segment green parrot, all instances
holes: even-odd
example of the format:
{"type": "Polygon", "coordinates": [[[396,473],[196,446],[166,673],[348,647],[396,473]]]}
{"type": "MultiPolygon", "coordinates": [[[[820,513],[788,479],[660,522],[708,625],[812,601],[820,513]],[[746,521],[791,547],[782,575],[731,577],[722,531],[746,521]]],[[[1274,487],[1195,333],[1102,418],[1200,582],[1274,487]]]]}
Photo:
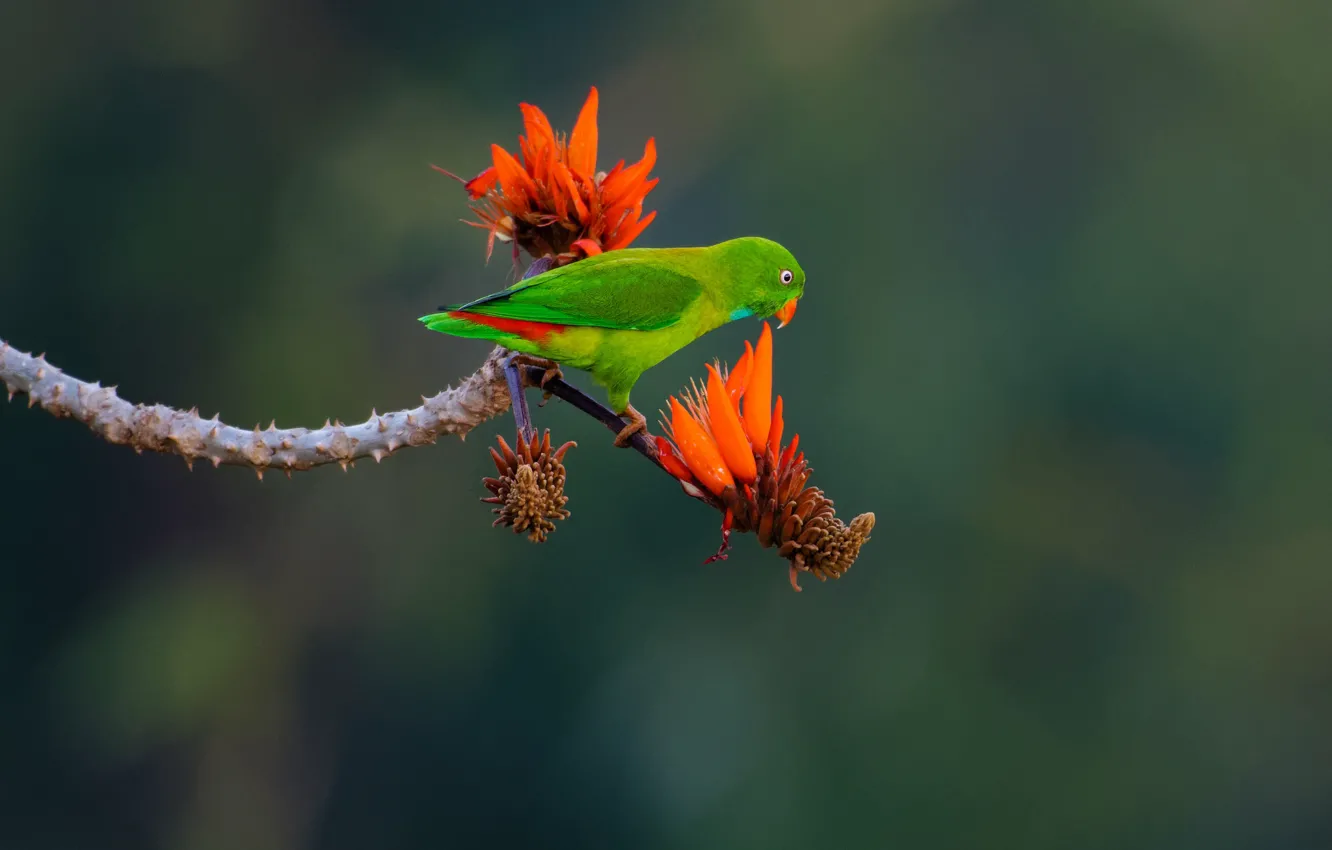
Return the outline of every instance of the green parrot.
{"type": "Polygon", "coordinates": [[[636,248],[610,251],[532,276],[503,291],[420,318],[428,329],[456,336],[485,339],[534,358],[587,371],[608,391],[610,408],[632,420],[617,436],[616,445],[625,446],[634,434],[646,429],[646,418],[630,405],[630,391],[643,372],[708,332],[739,318],[777,316],[783,326],[793,318],[806,276],[790,252],[774,241],[757,237],[745,237],[699,248],[636,248]]]}

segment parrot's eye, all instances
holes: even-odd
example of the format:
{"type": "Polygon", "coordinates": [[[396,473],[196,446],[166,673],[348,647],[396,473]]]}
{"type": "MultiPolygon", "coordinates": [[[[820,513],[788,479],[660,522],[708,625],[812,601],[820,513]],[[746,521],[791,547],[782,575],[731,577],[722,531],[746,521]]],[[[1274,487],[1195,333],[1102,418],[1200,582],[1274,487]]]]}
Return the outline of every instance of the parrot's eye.
{"type": "Polygon", "coordinates": [[[793,282],[794,276],[792,271],[788,269],[783,269],[780,274],[780,280],[783,285],[789,285],[793,282]]]}

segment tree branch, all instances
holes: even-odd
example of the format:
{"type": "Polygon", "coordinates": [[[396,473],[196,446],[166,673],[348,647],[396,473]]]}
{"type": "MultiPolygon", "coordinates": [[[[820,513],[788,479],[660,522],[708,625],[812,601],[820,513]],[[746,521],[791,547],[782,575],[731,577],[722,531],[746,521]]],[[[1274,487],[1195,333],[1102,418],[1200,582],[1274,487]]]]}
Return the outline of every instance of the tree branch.
{"type": "MultiPolygon", "coordinates": [[[[618,434],[628,423],[610,409],[571,384],[561,378],[553,378],[545,383],[544,390],[572,405],[582,412],[601,422],[614,434],[618,434]]],[[[642,455],[678,483],[678,479],[668,471],[661,461],[654,441],[644,433],[637,433],[631,438],[629,447],[642,455]]],[[[690,485],[682,487],[687,494],[719,510],[725,511],[725,502],[709,493],[690,485]]],[[[518,368],[523,369],[523,379],[528,387],[539,387],[545,371],[538,367],[526,366],[518,368]]]]}
{"type": "Polygon", "coordinates": [[[459,384],[428,399],[414,409],[385,414],[373,413],[367,421],[353,426],[327,422],[318,429],[241,429],[199,416],[197,409],[182,411],[163,405],[135,405],[118,397],[114,388],[78,380],[45,361],[44,356],[20,352],[0,339],[0,376],[11,400],[17,392],[27,394],[30,407],[37,404],[55,416],[77,418],[108,442],[129,445],[139,452],[146,450],[181,455],[191,467],[196,460],[251,467],[261,477],[266,470],[299,471],[334,462],[346,467],[358,459],[369,457],[379,461],[405,447],[434,443],[442,433],[463,436],[480,423],[507,410],[511,404],[504,373],[505,349],[495,348],[478,370],[459,384]]]}
{"type": "MultiPolygon", "coordinates": [[[[243,429],[221,423],[217,416],[204,420],[195,408],[186,412],[163,405],[132,404],[118,396],[114,387],[80,381],[45,361],[44,357],[19,351],[0,339],[0,377],[11,401],[16,393],[27,394],[29,407],[37,405],[59,418],[76,418],[108,442],[132,446],[137,453],[146,450],[181,456],[191,466],[197,460],[252,468],[261,479],[266,470],[300,471],[339,462],[345,469],[359,459],[370,457],[377,462],[403,448],[434,443],[441,434],[466,435],[472,428],[510,408],[512,395],[519,399],[519,427],[532,428],[522,389],[540,386],[543,368],[516,364],[510,351],[497,346],[478,369],[458,385],[427,399],[417,408],[385,414],[373,413],[367,421],[354,425],[327,422],[319,429],[291,428],[243,429]]],[[[546,382],[545,389],[617,433],[628,423],[592,397],[559,377],[546,382]]],[[[664,471],[654,442],[643,434],[635,434],[629,447],[664,471]]],[[[684,492],[720,510],[723,502],[698,488],[686,487],[684,492]]]]}

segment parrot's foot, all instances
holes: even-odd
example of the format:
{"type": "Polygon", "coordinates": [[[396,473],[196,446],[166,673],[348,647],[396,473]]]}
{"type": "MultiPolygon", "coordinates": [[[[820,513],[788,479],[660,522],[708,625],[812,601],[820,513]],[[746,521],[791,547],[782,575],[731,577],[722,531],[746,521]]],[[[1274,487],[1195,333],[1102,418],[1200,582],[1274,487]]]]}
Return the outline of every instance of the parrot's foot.
{"type": "MultiPolygon", "coordinates": [[[[511,356],[514,364],[524,366],[531,366],[544,369],[545,371],[537,384],[539,388],[545,390],[546,385],[552,380],[564,378],[560,365],[555,361],[526,354],[516,353],[511,356]]],[[[540,406],[544,405],[553,394],[549,391],[545,391],[540,406]]]]}
{"type": "Polygon", "coordinates": [[[539,386],[543,391],[543,396],[541,401],[538,406],[543,408],[554,394],[546,388],[547,383],[553,380],[558,379],[562,380],[564,377],[560,366],[552,361],[550,366],[547,367],[540,380],[539,386]]]}
{"type": "Polygon", "coordinates": [[[617,447],[625,448],[629,446],[634,435],[647,432],[647,419],[630,404],[621,415],[627,415],[631,420],[630,424],[623,427],[618,433],[614,442],[617,447]]]}

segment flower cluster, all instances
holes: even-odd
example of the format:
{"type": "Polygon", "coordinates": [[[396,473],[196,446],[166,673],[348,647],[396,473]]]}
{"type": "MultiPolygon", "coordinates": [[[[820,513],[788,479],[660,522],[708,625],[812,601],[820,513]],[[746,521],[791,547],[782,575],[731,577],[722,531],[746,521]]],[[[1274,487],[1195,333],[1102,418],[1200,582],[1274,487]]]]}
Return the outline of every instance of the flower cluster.
{"type": "Polygon", "coordinates": [[[575,443],[567,442],[557,449],[552,450],[549,430],[539,437],[534,433],[527,439],[520,431],[517,436],[515,452],[502,437],[498,437],[499,450],[490,449],[499,477],[484,479],[483,483],[492,495],[481,501],[498,505],[492,512],[499,515],[492,525],[512,527],[515,533],[527,532],[532,542],[544,542],[558,520],[567,519],[571,514],[563,507],[569,502],[563,491],[567,474],[562,460],[575,443]]]}
{"type": "Polygon", "coordinates": [[[497,144],[491,147],[493,164],[464,185],[479,221],[467,222],[488,231],[487,260],[497,240],[513,243],[516,257],[519,246],[534,257],[551,257],[559,264],[630,245],[654,219],[656,211],[643,215],[643,201],[659,180],[648,177],[656,159],[655,141],[648,139],[642,159],[627,167],[623,160],[606,173],[596,169],[598,137],[597,120],[598,92],[593,87],[569,136],[556,133],[544,113],[534,105],[520,104],[526,133],[520,137],[518,158],[497,144]]]}
{"type": "Polygon", "coordinates": [[[714,558],[725,558],[730,531],[755,532],[763,547],[778,547],[779,554],[790,562],[789,577],[792,587],[799,592],[798,573],[808,571],[821,580],[839,577],[854,563],[875,522],[872,512],[856,517],[849,526],[836,517],[833,504],[818,488],[806,486],[811,471],[799,449],[799,434],[784,445],[784,404],[780,395],[772,402],[772,332],[766,322],[756,346],[749,345],[730,372],[709,364],[705,385],[695,385],[679,399],[671,396],[669,417],[663,411],[662,426],[670,436],[655,438],[661,464],[680,481],[687,492],[719,506],[724,512],[722,549],[714,558]]]}

